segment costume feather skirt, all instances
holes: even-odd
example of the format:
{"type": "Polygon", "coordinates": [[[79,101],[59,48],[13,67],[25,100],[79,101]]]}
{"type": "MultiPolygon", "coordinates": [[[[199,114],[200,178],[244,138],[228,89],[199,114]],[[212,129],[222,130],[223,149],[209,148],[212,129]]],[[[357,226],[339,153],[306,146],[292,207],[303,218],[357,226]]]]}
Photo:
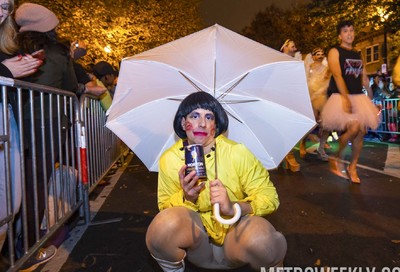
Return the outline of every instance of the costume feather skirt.
{"type": "Polygon", "coordinates": [[[351,103],[351,113],[345,112],[342,105],[342,94],[335,93],[330,96],[328,100],[325,104],[321,113],[322,125],[324,129],[332,131],[341,131],[345,130],[348,123],[357,120],[359,121],[361,126],[368,128],[375,129],[378,127],[380,120],[380,111],[373,103],[366,94],[362,94],[348,95],[351,103]]]}

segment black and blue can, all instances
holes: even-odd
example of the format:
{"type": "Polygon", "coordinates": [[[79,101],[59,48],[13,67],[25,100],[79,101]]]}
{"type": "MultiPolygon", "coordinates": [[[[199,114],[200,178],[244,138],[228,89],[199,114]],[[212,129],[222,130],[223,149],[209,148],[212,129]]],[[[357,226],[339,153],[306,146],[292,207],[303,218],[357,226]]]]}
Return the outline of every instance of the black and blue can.
{"type": "Polygon", "coordinates": [[[206,168],[204,154],[204,150],[202,145],[200,144],[194,144],[190,145],[185,146],[185,163],[187,166],[185,173],[185,175],[189,174],[191,171],[196,170],[196,175],[200,178],[198,179],[206,180],[207,178],[206,168]]]}

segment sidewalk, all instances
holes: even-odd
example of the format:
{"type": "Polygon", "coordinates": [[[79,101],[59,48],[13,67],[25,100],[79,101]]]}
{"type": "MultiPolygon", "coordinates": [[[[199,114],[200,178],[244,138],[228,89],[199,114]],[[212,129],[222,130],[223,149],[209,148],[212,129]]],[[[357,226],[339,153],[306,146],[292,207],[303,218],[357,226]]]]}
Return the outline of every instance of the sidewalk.
{"type": "MultiPolygon", "coordinates": [[[[330,174],[327,163],[319,161],[314,154],[309,154],[306,160],[299,160],[302,166],[301,172],[291,173],[280,168],[269,172],[279,194],[281,205],[277,212],[268,218],[275,227],[285,235],[288,243],[288,250],[285,262],[286,267],[389,267],[400,267],[400,180],[400,146],[370,142],[366,142],[359,163],[359,175],[363,184],[355,185],[330,174]]],[[[156,201],[157,173],[150,173],[134,155],[127,165],[121,168],[110,180],[110,185],[100,188],[91,197],[92,223],[86,227],[79,227],[72,230],[72,237],[61,246],[56,257],[39,271],[53,272],[106,271],[161,271],[146,249],[144,238],[147,227],[158,210],[156,201]]],[[[188,264],[186,271],[212,271],[199,269],[188,264]]],[[[243,268],[232,272],[242,272],[251,270],[243,268]]],[[[308,150],[312,152],[312,145],[308,150]]]]}

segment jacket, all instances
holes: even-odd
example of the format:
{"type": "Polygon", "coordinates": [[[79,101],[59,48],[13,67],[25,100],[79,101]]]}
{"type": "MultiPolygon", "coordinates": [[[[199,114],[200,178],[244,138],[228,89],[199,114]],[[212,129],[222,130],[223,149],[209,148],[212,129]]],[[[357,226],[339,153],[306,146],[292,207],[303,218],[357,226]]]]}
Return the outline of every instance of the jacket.
{"type": "MultiPolygon", "coordinates": [[[[215,154],[217,154],[217,163],[218,179],[222,181],[227,190],[230,200],[236,202],[248,202],[251,206],[254,213],[250,215],[264,216],[273,213],[279,207],[279,201],[276,189],[272,183],[268,172],[257,158],[243,145],[228,139],[220,134],[216,139],[216,151],[212,151],[205,158],[208,181],[215,179],[215,154]]],[[[178,175],[178,171],[185,163],[184,158],[183,141],[179,140],[161,156],[159,164],[160,166],[158,180],[158,205],[160,210],[176,206],[183,206],[193,210],[199,213],[203,224],[208,234],[213,242],[218,245],[222,245],[225,237],[230,227],[229,225],[224,225],[216,221],[213,216],[213,208],[210,201],[210,189],[209,182],[206,182],[205,188],[200,194],[197,203],[195,204],[184,199],[184,193],[181,187],[178,175]]]]}

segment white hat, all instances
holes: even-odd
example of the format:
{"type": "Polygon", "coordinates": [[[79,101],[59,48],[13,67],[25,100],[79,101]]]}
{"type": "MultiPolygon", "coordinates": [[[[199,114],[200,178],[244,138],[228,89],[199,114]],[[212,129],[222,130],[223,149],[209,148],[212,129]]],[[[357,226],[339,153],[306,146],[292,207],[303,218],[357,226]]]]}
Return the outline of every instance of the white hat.
{"type": "Polygon", "coordinates": [[[56,28],[59,23],[57,16],[51,11],[45,7],[37,4],[31,3],[23,3],[16,11],[15,18],[16,22],[20,27],[19,32],[32,31],[43,32],[47,32],[56,28]]]}

